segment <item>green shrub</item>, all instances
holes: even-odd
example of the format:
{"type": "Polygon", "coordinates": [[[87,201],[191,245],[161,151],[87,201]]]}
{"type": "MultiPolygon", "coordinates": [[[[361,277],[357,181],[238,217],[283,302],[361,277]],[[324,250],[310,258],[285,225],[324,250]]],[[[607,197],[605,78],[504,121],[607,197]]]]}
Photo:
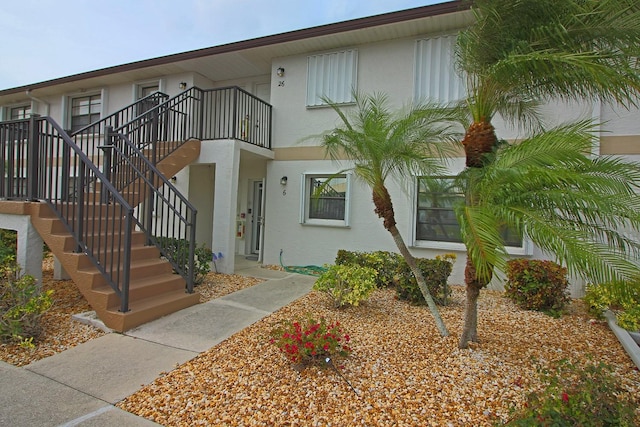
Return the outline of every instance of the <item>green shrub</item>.
{"type": "Polygon", "coordinates": [[[627,330],[632,331],[636,331],[640,332],[640,305],[636,305],[632,307],[629,307],[617,313],[616,314],[617,320],[617,324],[621,327],[627,330]]]}
{"type": "Polygon", "coordinates": [[[327,270],[319,277],[314,285],[314,289],[328,294],[332,299],[335,307],[338,308],[348,305],[357,306],[362,301],[368,298],[371,293],[376,289],[376,279],[377,273],[373,268],[359,266],[354,264],[340,265],[327,266],[327,270]]]}
{"type": "MultiPolygon", "coordinates": [[[[188,267],[189,241],[185,239],[180,239],[168,237],[158,237],[157,239],[162,247],[171,250],[174,254],[176,262],[184,268],[184,271],[188,271],[188,267]]],[[[212,259],[212,251],[203,245],[195,248],[194,267],[194,280],[195,284],[201,284],[205,277],[211,270],[210,262],[212,259]]]]}
{"type": "Polygon", "coordinates": [[[587,284],[586,291],[584,298],[585,303],[588,307],[591,314],[599,318],[602,318],[602,313],[613,306],[616,298],[613,294],[609,285],[605,284],[593,285],[595,284],[587,284]]]}
{"type": "Polygon", "coordinates": [[[399,254],[385,251],[365,252],[355,252],[344,250],[339,250],[335,260],[335,265],[346,265],[353,264],[374,269],[377,272],[376,283],[378,287],[386,287],[394,284],[394,279],[398,265],[402,258],[399,254]]]}
{"type": "Polygon", "coordinates": [[[359,256],[360,252],[351,251],[340,249],[337,253],[335,261],[335,265],[340,265],[359,264],[360,262],[359,256]]]}
{"type": "Polygon", "coordinates": [[[528,310],[541,311],[553,316],[558,316],[570,301],[567,291],[568,284],[567,269],[551,261],[519,259],[514,259],[507,262],[507,282],[505,286],[505,294],[521,308],[528,310]]]}
{"type": "MultiPolygon", "coordinates": [[[[445,305],[449,296],[450,291],[447,285],[447,281],[452,271],[454,255],[449,255],[442,257],[438,257],[435,259],[429,259],[419,258],[415,260],[425,279],[428,289],[436,304],[445,305]]],[[[424,297],[408,264],[403,259],[399,264],[397,270],[396,294],[399,299],[406,300],[416,304],[426,304],[424,297]]]]}
{"type": "Polygon", "coordinates": [[[541,378],[546,387],[542,393],[531,393],[527,395],[524,408],[515,412],[510,421],[502,425],[513,426],[625,426],[639,425],[634,422],[634,404],[617,384],[617,380],[613,377],[611,367],[602,363],[579,366],[564,360],[559,362],[550,370],[540,370],[541,378]]]}
{"type": "Polygon", "coordinates": [[[32,346],[32,340],[38,337],[41,331],[40,324],[40,317],[51,307],[53,290],[42,292],[41,288],[33,277],[28,275],[19,276],[19,268],[13,265],[5,265],[0,268],[0,342],[16,342],[24,346],[32,346]]]}
{"type": "Polygon", "coordinates": [[[0,265],[15,262],[15,257],[17,249],[17,232],[13,230],[0,229],[0,265]]]}
{"type": "Polygon", "coordinates": [[[625,282],[623,283],[606,283],[595,285],[592,284],[587,286],[586,292],[584,300],[592,314],[598,317],[602,317],[602,313],[608,309],[612,310],[616,315],[617,319],[617,324],[623,328],[632,331],[636,331],[640,330],[640,282],[625,282]]]}

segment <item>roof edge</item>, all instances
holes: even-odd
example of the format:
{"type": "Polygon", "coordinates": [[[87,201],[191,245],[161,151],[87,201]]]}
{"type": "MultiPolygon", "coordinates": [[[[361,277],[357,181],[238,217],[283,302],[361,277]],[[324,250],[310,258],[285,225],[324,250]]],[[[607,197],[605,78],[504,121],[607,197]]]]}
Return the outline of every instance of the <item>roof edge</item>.
{"type": "Polygon", "coordinates": [[[470,2],[465,0],[455,0],[447,2],[425,6],[333,23],[235,42],[173,54],[158,57],[99,69],[12,88],[0,90],[0,96],[14,94],[51,86],[73,82],[86,79],[100,77],[110,74],[130,71],[143,68],[219,54],[278,44],[337,33],[436,16],[462,11],[470,8],[470,2]]]}

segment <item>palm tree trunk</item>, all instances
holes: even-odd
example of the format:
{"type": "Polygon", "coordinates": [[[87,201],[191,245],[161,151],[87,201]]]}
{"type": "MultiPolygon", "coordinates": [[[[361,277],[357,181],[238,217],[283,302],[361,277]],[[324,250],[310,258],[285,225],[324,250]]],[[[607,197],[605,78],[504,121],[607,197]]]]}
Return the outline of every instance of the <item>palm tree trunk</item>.
{"type": "Polygon", "coordinates": [[[391,199],[389,193],[384,185],[380,185],[373,189],[373,200],[375,207],[375,211],[384,222],[384,226],[391,234],[401,254],[409,266],[426,301],[429,309],[434,318],[437,327],[442,337],[450,335],[441,317],[438,309],[428,289],[425,279],[414,258],[406,246],[396,226],[394,211],[391,199]]]}
{"type": "Polygon", "coordinates": [[[459,348],[463,349],[468,347],[468,342],[477,342],[477,302],[481,289],[487,284],[477,279],[475,267],[474,267],[470,256],[467,252],[467,262],[465,268],[466,298],[463,332],[462,332],[459,343],[459,348]]]}
{"type": "Polygon", "coordinates": [[[434,318],[437,327],[442,337],[448,336],[449,333],[436,305],[428,289],[426,282],[422,273],[418,267],[415,259],[406,246],[396,226],[394,226],[388,230],[391,234],[402,256],[409,266],[426,301],[429,309],[434,318]]]}
{"type": "MultiPolygon", "coordinates": [[[[491,279],[482,279],[478,277],[471,256],[467,250],[467,262],[465,268],[466,302],[463,329],[459,343],[459,348],[463,349],[468,347],[469,342],[478,342],[477,325],[477,302],[481,289],[485,287],[491,279]]],[[[498,141],[494,128],[491,123],[483,119],[476,122],[472,123],[468,129],[462,142],[465,150],[466,160],[466,166],[472,168],[482,168],[486,160],[486,154],[491,153],[498,141]]],[[[467,194],[467,203],[474,204],[473,199],[470,194],[467,194]]]]}
{"type": "Polygon", "coordinates": [[[485,161],[485,155],[491,152],[498,141],[494,128],[491,123],[481,119],[479,122],[475,122],[470,125],[462,141],[465,150],[466,162],[466,166],[479,168],[483,166],[485,161]]]}

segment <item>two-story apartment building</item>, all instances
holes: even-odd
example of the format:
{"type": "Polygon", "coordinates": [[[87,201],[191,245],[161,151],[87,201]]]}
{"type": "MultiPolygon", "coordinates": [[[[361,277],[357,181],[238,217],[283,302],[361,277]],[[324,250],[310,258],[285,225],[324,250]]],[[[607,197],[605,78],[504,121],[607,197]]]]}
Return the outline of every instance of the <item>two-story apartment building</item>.
{"type": "MultiPolygon", "coordinates": [[[[84,142],[97,138],[98,144],[86,144],[88,157],[105,173],[112,161],[104,152],[105,126],[87,130],[87,126],[135,105],[107,123],[132,141],[142,141],[146,132],[155,133],[155,141],[195,138],[200,142],[198,151],[184,164],[163,173],[197,210],[195,241],[214,250],[218,271],[233,272],[235,255],[252,256],[266,264],[319,265],[333,262],[338,249],[366,251],[395,249],[394,243],[374,212],[370,190],[347,173],[333,180],[321,203],[311,203],[313,188],[349,165],[328,161],[317,139],[311,138],[338,125],[337,116],[322,100],[323,95],[350,108],[354,89],[363,93],[384,92],[398,108],[415,100],[432,99],[447,101],[464,98],[464,81],[454,72],[452,50],[457,32],[471,22],[473,14],[458,1],[444,3],[274,35],[122,65],[0,91],[0,121],[16,123],[35,114],[52,118],[81,148],[84,142]],[[123,128],[124,123],[162,104],[166,107],[155,115],[165,117],[164,127],[153,130],[153,119],[123,128]]],[[[430,257],[450,251],[459,255],[450,282],[462,283],[466,255],[451,210],[424,204],[419,201],[440,196],[419,185],[419,177],[403,177],[389,183],[400,231],[416,257],[430,257]],[[437,216],[437,230],[427,222],[437,216]]],[[[598,152],[638,158],[640,154],[640,112],[617,109],[595,103],[576,105],[548,105],[550,122],[587,116],[604,124],[598,152]]],[[[33,186],[26,175],[4,168],[4,200],[32,199],[27,194],[33,186]]],[[[131,203],[138,213],[148,213],[157,222],[168,222],[166,211],[148,201],[131,203]]],[[[514,255],[544,258],[544,254],[525,240],[509,248],[514,255]]],[[[518,138],[518,131],[499,124],[498,132],[502,138],[518,138]]],[[[452,175],[464,168],[464,158],[452,158],[448,164],[452,175]]],[[[73,171],[68,178],[53,186],[79,185],[73,171]]],[[[5,129],[5,161],[14,154],[5,129]]],[[[156,229],[156,234],[173,235],[173,231],[156,229]]],[[[59,168],[66,168],[64,160],[52,161],[59,168]]],[[[573,293],[579,294],[581,284],[577,283],[573,293]]]]}

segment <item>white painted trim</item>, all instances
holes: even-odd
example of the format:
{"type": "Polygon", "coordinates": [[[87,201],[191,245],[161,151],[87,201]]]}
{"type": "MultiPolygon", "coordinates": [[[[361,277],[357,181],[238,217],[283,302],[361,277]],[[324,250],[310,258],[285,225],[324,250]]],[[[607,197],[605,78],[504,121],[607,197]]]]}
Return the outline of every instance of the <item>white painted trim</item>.
{"type": "Polygon", "coordinates": [[[299,219],[299,223],[305,226],[336,227],[339,228],[350,228],[350,207],[352,196],[352,178],[353,174],[349,172],[305,172],[301,174],[301,179],[299,219]],[[307,216],[307,197],[310,196],[307,186],[307,179],[314,176],[329,177],[337,174],[344,175],[346,180],[345,207],[344,220],[316,219],[309,219],[307,216]]]}

